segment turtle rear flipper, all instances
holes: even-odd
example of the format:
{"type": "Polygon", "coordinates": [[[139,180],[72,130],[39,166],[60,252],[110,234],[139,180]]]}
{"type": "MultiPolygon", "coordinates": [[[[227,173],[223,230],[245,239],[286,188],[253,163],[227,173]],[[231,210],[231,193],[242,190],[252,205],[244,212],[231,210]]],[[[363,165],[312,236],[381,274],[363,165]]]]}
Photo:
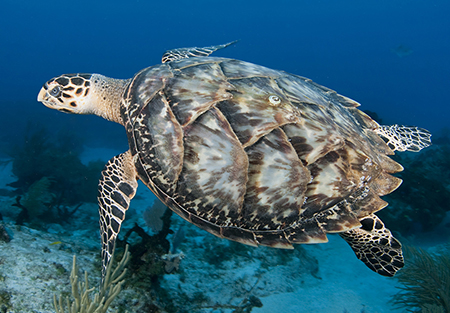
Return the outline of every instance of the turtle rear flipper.
{"type": "Polygon", "coordinates": [[[136,180],[137,175],[130,151],[118,155],[109,160],[101,174],[98,189],[98,198],[100,218],[100,232],[102,244],[102,276],[104,276],[108,263],[114,250],[116,239],[120,230],[121,224],[125,218],[125,213],[129,206],[131,200],[134,196],[138,185],[136,180]]]}
{"type": "Polygon", "coordinates": [[[426,147],[431,146],[431,133],[425,129],[417,127],[412,127],[396,125],[391,125],[389,126],[383,125],[376,129],[375,128],[375,132],[386,140],[387,145],[394,151],[410,151],[417,152],[426,147]]]}
{"type": "Polygon", "coordinates": [[[386,228],[381,220],[375,215],[371,214],[360,221],[362,225],[361,227],[345,232],[339,234],[351,247],[358,258],[366,264],[366,266],[381,275],[386,276],[393,276],[398,270],[404,266],[404,262],[400,242],[392,236],[391,232],[386,228]]]}

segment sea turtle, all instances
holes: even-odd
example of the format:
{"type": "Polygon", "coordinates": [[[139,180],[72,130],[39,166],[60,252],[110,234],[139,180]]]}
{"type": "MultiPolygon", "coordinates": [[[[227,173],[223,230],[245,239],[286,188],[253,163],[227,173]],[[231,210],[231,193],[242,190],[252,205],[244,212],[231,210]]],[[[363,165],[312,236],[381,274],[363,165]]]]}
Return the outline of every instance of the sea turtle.
{"type": "Polygon", "coordinates": [[[388,204],[379,197],[394,191],[402,181],[390,175],[404,168],[388,157],[395,151],[417,151],[431,144],[429,131],[416,127],[382,126],[356,108],[358,103],[306,78],[233,59],[209,57],[212,52],[230,44],[209,47],[175,49],[165,53],[161,64],[143,69],[130,79],[113,79],[97,74],[68,74],[55,77],[44,84],[37,99],[49,108],[69,113],[94,114],[125,126],[130,149],[112,158],[101,173],[98,200],[99,204],[103,267],[108,263],[130,201],[135,196],[138,178],[165,204],[184,219],[217,236],[253,246],[261,245],[279,248],[292,248],[292,244],[327,242],[327,233],[339,233],[350,245],[356,254],[369,268],[382,275],[391,276],[404,265],[400,244],[374,213],[388,204]]]}

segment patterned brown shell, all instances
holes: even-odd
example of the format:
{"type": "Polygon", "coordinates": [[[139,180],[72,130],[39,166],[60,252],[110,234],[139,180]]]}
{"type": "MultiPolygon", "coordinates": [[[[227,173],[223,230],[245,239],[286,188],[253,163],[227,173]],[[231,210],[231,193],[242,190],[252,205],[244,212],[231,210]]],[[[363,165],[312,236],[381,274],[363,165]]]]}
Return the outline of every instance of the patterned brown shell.
{"type": "Polygon", "coordinates": [[[379,198],[397,188],[401,181],[387,174],[402,170],[401,166],[386,156],[393,153],[380,137],[372,131],[380,126],[357,108],[359,104],[305,78],[232,59],[199,57],[179,60],[147,68],[136,74],[126,91],[121,111],[126,127],[131,150],[140,179],[168,206],[186,220],[216,235],[251,245],[264,245],[287,248],[293,243],[314,243],[327,241],[326,233],[347,231],[361,226],[360,220],[388,204],[379,198]]]}

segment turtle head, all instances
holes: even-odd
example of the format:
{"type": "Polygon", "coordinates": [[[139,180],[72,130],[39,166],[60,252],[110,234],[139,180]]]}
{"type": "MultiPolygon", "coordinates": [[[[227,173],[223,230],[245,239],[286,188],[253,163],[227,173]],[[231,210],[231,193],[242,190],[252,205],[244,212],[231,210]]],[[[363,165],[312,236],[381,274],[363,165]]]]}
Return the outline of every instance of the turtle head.
{"type": "Polygon", "coordinates": [[[38,101],[43,103],[47,107],[68,113],[83,114],[88,114],[93,113],[90,94],[91,78],[94,74],[66,74],[54,78],[46,82],[41,89],[38,96],[38,101]]]}
{"type": "Polygon", "coordinates": [[[66,74],[53,78],[45,83],[39,92],[37,100],[49,108],[58,110],[66,113],[83,114],[94,114],[102,117],[108,120],[123,124],[120,117],[119,109],[124,91],[130,80],[112,79],[99,74],[79,74],[66,74]]]}

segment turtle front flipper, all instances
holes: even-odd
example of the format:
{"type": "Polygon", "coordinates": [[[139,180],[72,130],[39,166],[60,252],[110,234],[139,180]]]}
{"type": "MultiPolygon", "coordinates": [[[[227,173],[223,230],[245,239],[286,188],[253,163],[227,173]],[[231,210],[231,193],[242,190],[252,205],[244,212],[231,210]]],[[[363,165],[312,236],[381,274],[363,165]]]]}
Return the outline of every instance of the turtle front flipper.
{"type": "Polygon", "coordinates": [[[412,127],[396,125],[391,125],[389,126],[383,125],[376,129],[375,128],[375,132],[386,140],[387,145],[394,151],[410,151],[417,152],[426,147],[431,146],[431,133],[427,130],[422,128],[416,127],[412,127]]]}
{"type": "Polygon", "coordinates": [[[137,187],[137,176],[130,151],[118,155],[109,160],[102,172],[98,188],[98,198],[100,218],[100,232],[102,244],[102,273],[104,277],[106,269],[108,263],[114,250],[116,239],[120,230],[121,224],[125,218],[125,213],[129,206],[131,200],[135,195],[137,187]]]}
{"type": "Polygon", "coordinates": [[[360,221],[362,225],[361,227],[345,232],[339,234],[352,248],[358,258],[366,264],[366,266],[381,275],[386,276],[393,276],[398,270],[404,266],[404,262],[400,242],[392,236],[391,232],[386,228],[381,220],[375,215],[371,214],[360,221]]]}
{"type": "Polygon", "coordinates": [[[162,57],[162,63],[170,62],[171,61],[193,57],[206,57],[217,50],[225,48],[237,42],[237,41],[230,42],[225,44],[205,47],[197,47],[181,48],[169,50],[164,53],[162,57]]]}

